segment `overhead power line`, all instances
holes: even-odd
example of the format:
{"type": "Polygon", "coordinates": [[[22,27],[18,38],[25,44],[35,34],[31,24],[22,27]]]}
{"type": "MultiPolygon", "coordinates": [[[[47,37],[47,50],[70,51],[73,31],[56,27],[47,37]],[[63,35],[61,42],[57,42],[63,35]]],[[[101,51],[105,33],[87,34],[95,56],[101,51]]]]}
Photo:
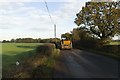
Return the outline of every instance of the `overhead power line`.
{"type": "Polygon", "coordinates": [[[54,33],[55,43],[56,41],[56,25],[53,20],[50,13],[48,6],[46,1],[44,0],[45,2],[46,7],[51,21],[54,25],[54,33]]]}
{"type": "Polygon", "coordinates": [[[46,7],[51,21],[54,25],[54,22],[51,16],[48,6],[46,1],[44,0],[45,2],[46,7]]]}

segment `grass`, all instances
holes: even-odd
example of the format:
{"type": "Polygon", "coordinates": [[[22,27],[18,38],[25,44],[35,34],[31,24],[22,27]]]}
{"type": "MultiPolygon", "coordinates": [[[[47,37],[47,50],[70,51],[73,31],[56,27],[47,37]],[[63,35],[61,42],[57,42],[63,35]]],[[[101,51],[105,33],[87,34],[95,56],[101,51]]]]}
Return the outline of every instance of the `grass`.
{"type": "MultiPolygon", "coordinates": [[[[50,51],[53,53],[51,56],[46,56],[42,57],[41,52],[41,51],[38,53],[36,53],[36,49],[38,45],[43,46],[47,44],[33,43],[3,43],[2,46],[2,62],[3,78],[8,77],[8,78],[12,76],[13,77],[17,78],[20,77],[24,78],[31,77],[40,77],[42,76],[47,77],[51,77],[53,76],[52,72],[53,74],[53,68],[55,61],[55,59],[59,53],[59,50],[54,47],[54,48],[51,49],[54,51],[50,51]],[[23,63],[22,64],[19,68],[15,65],[15,62],[18,60],[23,63]],[[38,73],[40,69],[41,70],[42,68],[42,73],[38,73]],[[34,73],[35,75],[32,74],[34,73]],[[43,75],[40,75],[41,74],[43,75]],[[37,75],[39,76],[36,76],[37,75]]],[[[45,53],[46,53],[51,52],[45,49],[45,53]]]]}
{"type": "Polygon", "coordinates": [[[34,53],[34,50],[37,45],[43,45],[41,44],[35,43],[37,44],[33,43],[3,43],[2,46],[2,60],[3,58],[2,62],[3,68],[12,65],[10,64],[15,64],[16,60],[17,60],[29,57],[29,56],[33,54],[31,53],[34,53]],[[29,54],[30,53],[32,54],[29,54]]]}
{"type": "Polygon", "coordinates": [[[54,49],[54,51],[52,55],[48,57],[48,56],[43,57],[41,61],[41,64],[34,69],[32,73],[34,79],[35,78],[53,78],[54,74],[54,67],[56,59],[57,58],[59,54],[56,53],[59,53],[59,49],[54,49]]]}
{"type": "Polygon", "coordinates": [[[119,42],[115,42],[113,41],[108,44],[110,45],[120,45],[120,40],[119,42]]]}
{"type": "MultiPolygon", "coordinates": [[[[55,45],[50,45],[52,44],[48,45],[38,46],[36,50],[37,50],[36,53],[37,51],[37,55],[36,59],[38,57],[40,59],[39,56],[40,54],[40,56],[44,56],[41,61],[40,65],[38,66],[36,66],[38,67],[34,69],[34,72],[32,72],[33,76],[33,77],[38,78],[53,78],[54,74],[53,71],[54,73],[54,67],[57,56],[58,57],[60,50],[55,48],[55,45]]],[[[36,60],[39,61],[40,61],[40,60],[36,60]]]]}

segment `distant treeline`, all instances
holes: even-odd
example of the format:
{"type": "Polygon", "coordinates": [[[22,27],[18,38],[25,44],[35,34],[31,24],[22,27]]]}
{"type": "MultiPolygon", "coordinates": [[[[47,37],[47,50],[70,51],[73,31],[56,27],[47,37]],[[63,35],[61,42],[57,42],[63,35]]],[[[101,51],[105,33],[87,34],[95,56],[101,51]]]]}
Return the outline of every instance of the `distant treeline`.
{"type": "Polygon", "coordinates": [[[5,40],[2,41],[2,43],[52,43],[56,41],[60,41],[60,39],[58,38],[54,39],[56,38],[49,38],[45,39],[37,38],[39,39],[27,38],[16,38],[18,39],[5,40]]]}
{"type": "Polygon", "coordinates": [[[113,42],[120,42],[120,40],[113,40],[113,42]]]}

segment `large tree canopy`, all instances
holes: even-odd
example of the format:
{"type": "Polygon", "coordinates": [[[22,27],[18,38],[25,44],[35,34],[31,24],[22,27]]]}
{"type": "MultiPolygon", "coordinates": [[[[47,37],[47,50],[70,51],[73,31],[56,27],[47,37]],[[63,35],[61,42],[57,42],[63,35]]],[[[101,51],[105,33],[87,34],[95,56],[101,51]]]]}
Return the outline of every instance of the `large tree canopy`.
{"type": "Polygon", "coordinates": [[[74,22],[79,26],[84,24],[93,34],[97,36],[101,39],[105,39],[111,37],[112,37],[119,31],[120,23],[119,25],[120,15],[120,9],[118,9],[118,3],[116,2],[108,2],[110,3],[106,2],[87,2],[85,6],[85,8],[84,6],[80,12],[76,14],[77,18],[76,17],[74,22]]]}

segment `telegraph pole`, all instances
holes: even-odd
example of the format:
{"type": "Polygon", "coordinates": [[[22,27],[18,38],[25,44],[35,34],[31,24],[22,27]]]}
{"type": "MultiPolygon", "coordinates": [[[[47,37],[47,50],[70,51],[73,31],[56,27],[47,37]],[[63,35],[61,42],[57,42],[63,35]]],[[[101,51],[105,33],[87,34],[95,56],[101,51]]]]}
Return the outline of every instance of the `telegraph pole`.
{"type": "Polygon", "coordinates": [[[56,39],[56,24],[54,24],[54,34],[55,42],[57,42],[56,39]]]}
{"type": "Polygon", "coordinates": [[[56,24],[54,24],[54,22],[51,16],[49,9],[47,5],[47,2],[44,0],[46,7],[47,10],[51,21],[54,25],[54,34],[55,44],[57,42],[56,37],[56,24]]]}

